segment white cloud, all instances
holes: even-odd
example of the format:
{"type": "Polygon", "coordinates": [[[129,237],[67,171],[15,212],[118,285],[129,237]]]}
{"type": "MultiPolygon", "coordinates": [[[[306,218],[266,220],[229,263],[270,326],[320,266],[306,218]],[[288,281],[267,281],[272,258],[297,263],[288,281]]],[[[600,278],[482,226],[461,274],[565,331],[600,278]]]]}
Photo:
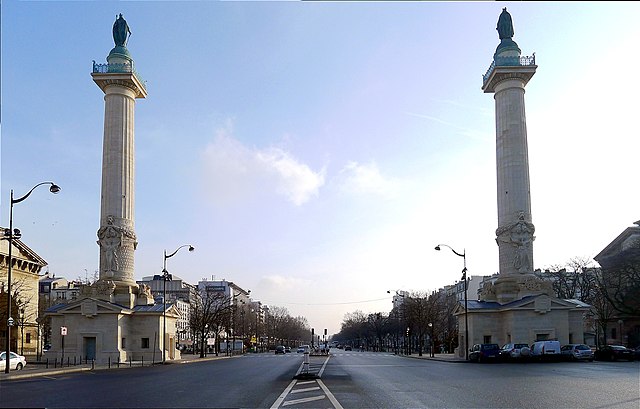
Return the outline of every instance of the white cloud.
{"type": "Polygon", "coordinates": [[[264,192],[275,192],[284,196],[298,207],[319,194],[319,188],[325,184],[325,168],[316,173],[307,165],[294,158],[290,153],[279,148],[271,147],[263,149],[249,148],[232,137],[232,124],[228,123],[226,127],[217,131],[215,140],[205,148],[204,155],[207,185],[212,189],[212,194],[217,202],[234,202],[258,195],[264,192]]]}
{"type": "Polygon", "coordinates": [[[352,192],[367,194],[374,194],[387,197],[393,196],[397,189],[395,182],[383,176],[374,162],[367,164],[360,164],[354,161],[349,161],[340,172],[344,177],[342,184],[343,189],[352,192]]]}
{"type": "Polygon", "coordinates": [[[319,189],[325,183],[325,168],[317,173],[312,170],[306,165],[297,161],[286,152],[278,148],[270,148],[263,151],[259,151],[255,152],[256,159],[263,165],[265,170],[272,173],[276,176],[277,191],[285,196],[297,206],[301,205],[309,200],[311,196],[317,196],[319,189]]]}

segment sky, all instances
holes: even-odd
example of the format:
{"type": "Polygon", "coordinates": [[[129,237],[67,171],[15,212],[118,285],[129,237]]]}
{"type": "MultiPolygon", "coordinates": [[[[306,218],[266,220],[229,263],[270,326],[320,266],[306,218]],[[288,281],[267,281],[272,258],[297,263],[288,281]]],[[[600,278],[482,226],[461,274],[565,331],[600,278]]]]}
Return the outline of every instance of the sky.
{"type": "Polygon", "coordinates": [[[564,264],[574,257],[593,257],[639,218],[640,189],[636,185],[640,147],[637,119],[640,109],[639,2],[455,2],[137,1],[2,1],[1,6],[1,104],[0,225],[8,226],[10,190],[18,198],[41,181],[53,181],[63,189],[55,196],[42,187],[14,207],[13,224],[22,231],[24,242],[48,262],[48,272],[71,279],[90,277],[98,268],[104,94],[91,79],[92,62],[103,63],[114,44],[111,30],[117,14],[122,13],[132,31],[127,46],[147,87],[148,98],[135,100],[135,230],[138,240],[135,261],[135,279],[161,272],[164,253],[190,243],[196,251],[181,251],[167,261],[168,271],[195,285],[202,278],[231,280],[264,304],[287,308],[293,316],[306,316],[310,326],[337,333],[346,312],[389,312],[394,291],[430,291],[457,282],[463,261],[450,251],[434,251],[438,243],[465,253],[469,275],[490,275],[498,271],[494,100],[480,88],[499,41],[495,25],[504,6],[512,16],[516,41],[525,56],[535,54],[538,70],[526,87],[525,99],[530,169],[535,269],[564,264]]]}

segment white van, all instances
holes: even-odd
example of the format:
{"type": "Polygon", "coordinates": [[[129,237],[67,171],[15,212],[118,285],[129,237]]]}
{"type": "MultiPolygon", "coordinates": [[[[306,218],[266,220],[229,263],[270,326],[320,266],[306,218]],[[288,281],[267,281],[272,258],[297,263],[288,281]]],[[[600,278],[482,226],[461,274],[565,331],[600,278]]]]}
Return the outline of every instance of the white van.
{"type": "Polygon", "coordinates": [[[546,358],[559,359],[561,356],[561,349],[560,342],[556,340],[545,340],[543,341],[536,341],[531,347],[530,353],[532,358],[546,358]]]}

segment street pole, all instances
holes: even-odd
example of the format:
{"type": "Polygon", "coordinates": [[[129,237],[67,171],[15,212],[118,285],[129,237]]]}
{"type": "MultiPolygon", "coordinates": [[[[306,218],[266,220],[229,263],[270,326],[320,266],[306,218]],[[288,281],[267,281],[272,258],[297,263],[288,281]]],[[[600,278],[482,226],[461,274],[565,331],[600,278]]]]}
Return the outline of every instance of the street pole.
{"type": "Polygon", "coordinates": [[[466,254],[465,250],[460,254],[448,245],[444,244],[440,244],[435,247],[435,250],[440,251],[440,246],[444,246],[449,248],[452,252],[458,256],[463,258],[463,267],[462,274],[463,272],[462,280],[464,280],[464,298],[465,320],[465,359],[468,360],[468,355],[469,351],[468,344],[469,346],[468,315],[468,311],[467,290],[468,286],[467,279],[466,254]]]}
{"type": "Polygon", "coordinates": [[[12,298],[11,289],[12,281],[12,252],[13,240],[21,238],[20,230],[17,229],[13,230],[13,205],[21,202],[27,198],[37,187],[46,184],[51,185],[49,189],[51,193],[55,194],[60,191],[60,187],[52,182],[42,182],[37,184],[27,193],[23,196],[17,199],[14,199],[13,188],[10,192],[10,207],[9,230],[4,232],[4,238],[8,240],[9,249],[8,250],[7,275],[7,314],[6,347],[6,358],[5,373],[9,373],[10,369],[10,350],[11,328],[13,324],[13,320],[11,316],[12,298]]]}
{"type": "Polygon", "coordinates": [[[166,250],[164,250],[164,255],[162,275],[163,281],[163,335],[161,344],[162,348],[162,364],[165,364],[166,352],[166,346],[165,344],[167,336],[166,325],[166,282],[172,280],[172,275],[166,270],[167,259],[172,257],[181,249],[185,247],[189,247],[188,251],[191,252],[194,250],[194,246],[186,244],[179,247],[172,253],[168,256],[166,250]]]}

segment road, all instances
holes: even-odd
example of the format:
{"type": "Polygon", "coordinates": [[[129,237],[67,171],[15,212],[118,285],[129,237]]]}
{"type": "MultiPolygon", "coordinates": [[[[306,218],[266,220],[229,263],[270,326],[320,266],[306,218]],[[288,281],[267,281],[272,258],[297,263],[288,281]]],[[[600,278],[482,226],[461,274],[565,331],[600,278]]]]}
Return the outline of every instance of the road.
{"type": "Polygon", "coordinates": [[[294,377],[302,368],[302,354],[250,354],[237,358],[140,368],[128,368],[64,374],[23,380],[3,381],[0,385],[0,407],[95,408],[163,408],[167,407],[260,408],[425,408],[639,408],[640,404],[640,362],[606,362],[499,364],[452,363],[396,356],[386,353],[348,352],[335,350],[330,358],[313,357],[308,371],[321,376],[302,379],[294,377]]]}

